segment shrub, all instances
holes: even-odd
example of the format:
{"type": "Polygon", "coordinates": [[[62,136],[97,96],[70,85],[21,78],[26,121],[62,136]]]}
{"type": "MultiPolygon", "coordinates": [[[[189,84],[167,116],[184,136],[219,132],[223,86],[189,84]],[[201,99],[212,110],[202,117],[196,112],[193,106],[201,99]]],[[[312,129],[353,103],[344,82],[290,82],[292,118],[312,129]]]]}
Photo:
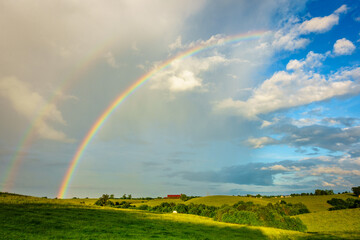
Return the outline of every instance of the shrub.
{"type": "Polygon", "coordinates": [[[175,208],[175,209],[177,212],[178,213],[188,213],[188,207],[184,204],[177,204],[175,208]]]}
{"type": "Polygon", "coordinates": [[[145,204],[140,205],[137,209],[142,210],[148,210],[149,208],[149,206],[145,204]]]}
{"type": "Polygon", "coordinates": [[[225,222],[234,223],[251,225],[255,226],[259,226],[263,225],[262,221],[259,218],[258,214],[254,212],[248,211],[236,211],[238,210],[234,211],[235,212],[230,211],[222,215],[222,221],[225,222]]]}
{"type": "Polygon", "coordinates": [[[294,218],[290,216],[299,214],[309,212],[305,205],[301,204],[288,204],[284,201],[281,202],[274,205],[270,203],[266,206],[262,206],[251,202],[245,202],[241,201],[231,206],[226,205],[217,210],[214,219],[218,221],[259,226],[265,226],[285,229],[301,231],[305,231],[306,227],[299,218],[294,218]]]}
{"type": "Polygon", "coordinates": [[[360,195],[360,186],[356,187],[352,187],[352,190],[355,195],[358,196],[360,195]]]}
{"type": "Polygon", "coordinates": [[[335,207],[329,208],[329,211],[344,209],[353,208],[360,208],[360,200],[355,199],[353,198],[349,198],[345,201],[341,199],[333,198],[331,199],[326,202],[335,207]]]}
{"type": "Polygon", "coordinates": [[[114,203],[113,202],[109,200],[109,195],[105,194],[103,194],[102,197],[99,198],[95,203],[95,205],[104,206],[114,206],[114,203]]]}

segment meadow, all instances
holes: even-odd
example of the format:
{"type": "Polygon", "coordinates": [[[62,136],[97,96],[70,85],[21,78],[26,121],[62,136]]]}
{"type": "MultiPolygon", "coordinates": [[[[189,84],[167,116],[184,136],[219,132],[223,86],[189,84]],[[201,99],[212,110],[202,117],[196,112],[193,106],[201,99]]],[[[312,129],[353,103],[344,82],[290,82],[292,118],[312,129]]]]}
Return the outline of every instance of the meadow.
{"type": "MultiPolygon", "coordinates": [[[[51,199],[4,194],[0,194],[0,239],[152,239],[156,238],[161,239],[360,239],[360,209],[350,209],[335,211],[319,210],[327,208],[326,198],[322,196],[305,196],[291,198],[291,201],[298,202],[302,199],[304,204],[310,204],[309,208],[316,209],[318,211],[306,214],[298,215],[308,228],[308,232],[304,233],[267,227],[258,227],[220,222],[215,221],[211,218],[204,217],[187,214],[155,213],[131,209],[123,209],[94,206],[95,199],[51,199]]],[[[210,196],[206,197],[196,198],[182,203],[188,204],[192,203],[214,205],[232,204],[234,202],[251,200],[255,203],[262,204],[279,201],[279,199],[271,198],[254,198],[226,196],[210,196]]],[[[166,199],[155,199],[153,200],[125,200],[136,204],[159,204],[166,199]]],[[[174,199],[170,201],[181,202],[181,200],[174,199]]],[[[114,199],[114,201],[124,201],[121,199],[114,199]]],[[[350,197],[344,194],[343,198],[350,197]]],[[[333,195],[337,197],[341,195],[333,195]]]]}

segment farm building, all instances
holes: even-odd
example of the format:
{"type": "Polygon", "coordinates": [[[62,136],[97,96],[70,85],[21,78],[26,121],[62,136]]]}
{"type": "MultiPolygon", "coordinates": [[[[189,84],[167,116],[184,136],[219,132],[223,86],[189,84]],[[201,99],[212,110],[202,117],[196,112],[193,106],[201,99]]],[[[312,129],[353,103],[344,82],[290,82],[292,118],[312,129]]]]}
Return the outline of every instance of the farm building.
{"type": "Polygon", "coordinates": [[[180,199],[181,195],[167,195],[168,196],[164,198],[168,199],[180,199]]]}

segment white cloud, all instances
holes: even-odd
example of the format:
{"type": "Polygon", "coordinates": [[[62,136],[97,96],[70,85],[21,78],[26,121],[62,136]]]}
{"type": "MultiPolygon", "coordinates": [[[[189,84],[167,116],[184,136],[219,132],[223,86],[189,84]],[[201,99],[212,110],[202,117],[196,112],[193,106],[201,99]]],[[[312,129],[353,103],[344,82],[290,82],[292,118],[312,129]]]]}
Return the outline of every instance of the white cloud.
{"type": "Polygon", "coordinates": [[[322,186],[327,187],[335,187],[335,184],[329,183],[325,181],[323,181],[322,184],[322,186]]]}
{"type": "Polygon", "coordinates": [[[263,120],[262,125],[261,124],[260,128],[264,128],[272,125],[273,123],[269,121],[263,120]]]}
{"type": "Polygon", "coordinates": [[[176,42],[174,42],[169,45],[169,49],[172,51],[177,49],[179,48],[183,48],[182,44],[182,40],[181,36],[178,36],[175,41],[176,42]]]}
{"type": "Polygon", "coordinates": [[[197,87],[200,87],[202,84],[202,79],[196,77],[193,72],[185,70],[181,72],[176,76],[173,76],[169,78],[170,90],[175,92],[178,91],[183,91],[192,90],[197,87]]]}
{"type": "Polygon", "coordinates": [[[307,57],[303,60],[290,60],[286,67],[287,70],[300,70],[306,67],[311,68],[313,68],[318,67],[322,65],[322,61],[326,58],[329,53],[323,54],[318,54],[311,51],[307,54],[307,57]]]}
{"type": "Polygon", "coordinates": [[[310,171],[311,175],[315,175],[328,174],[347,175],[351,175],[360,176],[360,171],[358,170],[346,170],[339,167],[333,166],[318,166],[316,167],[311,169],[310,171]]]}
{"type": "Polygon", "coordinates": [[[345,13],[350,9],[346,6],[348,5],[343,4],[345,5],[343,5],[337,9],[334,13],[337,14],[345,13]]]}
{"type": "Polygon", "coordinates": [[[272,144],[277,143],[277,140],[273,138],[269,137],[262,137],[258,138],[250,138],[245,142],[253,148],[261,148],[265,146],[265,145],[269,145],[272,144]]]}
{"type": "Polygon", "coordinates": [[[300,34],[319,33],[323,33],[329,31],[333,26],[338,24],[339,20],[339,16],[336,14],[331,14],[331,15],[323,17],[316,17],[302,23],[299,27],[299,32],[300,34]]]}
{"type": "Polygon", "coordinates": [[[301,169],[300,167],[292,166],[286,167],[282,165],[278,164],[275,165],[267,167],[262,167],[261,170],[265,170],[280,171],[288,171],[286,172],[295,171],[300,171],[301,169]]]}
{"type": "Polygon", "coordinates": [[[117,67],[114,56],[121,58],[126,58],[117,54],[130,46],[133,50],[138,48],[134,41],[140,45],[153,43],[154,38],[159,45],[169,41],[171,37],[178,35],[187,17],[197,12],[204,4],[203,0],[194,2],[186,0],[180,2],[155,0],[150,2],[141,0],[125,1],[110,1],[105,4],[97,1],[79,1],[65,0],[56,3],[51,1],[40,4],[35,4],[22,0],[18,1],[1,2],[0,15],[0,28],[2,32],[2,40],[0,44],[0,72],[4,75],[15,75],[22,79],[26,79],[37,86],[43,86],[50,81],[57,86],[75,71],[84,71],[92,64],[87,64],[105,56],[111,67],[117,67]]]}
{"type": "Polygon", "coordinates": [[[291,123],[294,125],[298,127],[310,126],[318,123],[319,121],[320,123],[320,119],[310,118],[301,118],[299,119],[293,119],[292,118],[291,123]]]}
{"type": "Polygon", "coordinates": [[[214,67],[220,64],[227,64],[231,62],[237,60],[230,60],[225,58],[221,56],[210,56],[212,57],[197,58],[195,57],[182,59],[178,59],[174,61],[170,64],[168,68],[157,73],[151,78],[151,89],[164,89],[168,90],[172,92],[176,92],[198,90],[206,90],[206,89],[203,83],[203,79],[199,76],[203,73],[207,71],[213,70],[214,67]]]}
{"type": "Polygon", "coordinates": [[[354,52],[355,48],[355,45],[350,41],[345,38],[344,38],[337,40],[335,44],[334,43],[334,48],[333,53],[334,51],[335,55],[350,55],[354,52]]]}
{"type": "Polygon", "coordinates": [[[74,141],[71,139],[67,138],[63,132],[56,130],[46,122],[49,121],[60,124],[65,125],[67,124],[62,115],[62,114],[54,104],[47,104],[47,101],[38,93],[29,89],[29,87],[23,82],[14,77],[7,77],[0,80],[0,95],[9,101],[15,110],[17,112],[28,120],[31,121],[35,121],[37,115],[40,114],[44,116],[35,123],[35,127],[38,134],[41,138],[67,142],[74,141]]]}
{"type": "Polygon", "coordinates": [[[214,108],[215,112],[237,115],[241,115],[251,119],[257,118],[261,114],[265,114],[283,109],[305,105],[314,102],[321,101],[335,97],[340,96],[360,93],[360,68],[339,71],[326,77],[311,70],[314,65],[321,65],[321,60],[325,55],[315,54],[310,52],[305,60],[299,61],[290,61],[287,68],[295,71],[291,73],[284,71],[275,72],[272,77],[264,81],[259,87],[254,89],[251,96],[245,101],[230,99],[232,98],[225,99],[219,102],[215,103],[214,108]]]}
{"type": "Polygon", "coordinates": [[[291,51],[297,49],[305,48],[306,46],[310,41],[310,40],[304,38],[300,38],[299,35],[298,31],[294,29],[287,33],[285,32],[287,31],[281,30],[277,31],[274,35],[274,40],[272,44],[275,48],[280,49],[288,50],[291,51]]]}
{"type": "Polygon", "coordinates": [[[305,21],[300,24],[298,19],[294,18],[290,19],[285,26],[274,34],[274,40],[272,44],[275,48],[287,50],[291,51],[294,50],[303,48],[311,41],[307,39],[300,36],[305,35],[312,33],[322,33],[326,32],[330,30],[339,23],[339,14],[344,13],[348,10],[347,5],[342,5],[342,6],[329,15],[324,17],[315,17],[311,19],[305,21]]]}

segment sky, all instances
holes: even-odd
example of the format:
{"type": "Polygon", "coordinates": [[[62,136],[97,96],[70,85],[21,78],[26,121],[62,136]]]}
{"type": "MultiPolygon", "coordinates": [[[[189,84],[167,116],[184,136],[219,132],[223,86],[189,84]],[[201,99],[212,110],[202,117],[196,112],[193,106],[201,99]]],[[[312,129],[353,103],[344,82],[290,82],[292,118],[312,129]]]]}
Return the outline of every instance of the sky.
{"type": "Polygon", "coordinates": [[[36,196],[56,197],[77,151],[94,124],[113,101],[144,75],[155,69],[154,74],[135,90],[111,113],[91,139],[79,158],[67,187],[65,197],[98,197],[105,193],[119,197],[126,193],[136,197],[152,197],[183,193],[195,196],[261,194],[271,195],[310,192],[316,189],[332,189],[336,192],[350,191],[351,187],[360,185],[360,1],[343,0],[205,1],[122,0],[118,1],[0,1],[0,114],[0,191],[4,191],[36,196]],[[204,49],[186,57],[176,57],[196,47],[204,49]],[[167,68],[158,67],[168,61],[167,68]]]}

